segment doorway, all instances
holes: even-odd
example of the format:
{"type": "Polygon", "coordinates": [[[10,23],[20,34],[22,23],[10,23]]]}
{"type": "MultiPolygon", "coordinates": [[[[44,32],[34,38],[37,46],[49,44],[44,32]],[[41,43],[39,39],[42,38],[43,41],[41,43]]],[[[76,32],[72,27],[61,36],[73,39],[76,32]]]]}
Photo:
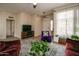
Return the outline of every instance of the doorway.
{"type": "Polygon", "coordinates": [[[14,27],[15,21],[10,19],[7,19],[6,24],[6,33],[7,31],[6,36],[9,37],[14,37],[14,30],[15,28],[14,27]]]}

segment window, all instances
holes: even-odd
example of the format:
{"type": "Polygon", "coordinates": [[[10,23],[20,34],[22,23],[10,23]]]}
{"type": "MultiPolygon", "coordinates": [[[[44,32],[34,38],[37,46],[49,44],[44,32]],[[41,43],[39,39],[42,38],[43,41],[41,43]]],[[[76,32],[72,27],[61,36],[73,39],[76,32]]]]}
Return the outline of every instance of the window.
{"type": "Polygon", "coordinates": [[[73,24],[74,20],[73,22],[74,17],[73,19],[74,15],[74,11],[72,10],[68,10],[66,11],[59,12],[56,14],[57,24],[57,34],[61,36],[64,35],[65,36],[69,36],[73,34],[74,33],[74,29],[73,31],[74,27],[74,22],[73,24]]]}
{"type": "Polygon", "coordinates": [[[79,35],[79,9],[78,7],[76,11],[77,15],[76,26],[76,34],[79,35]]]}
{"type": "Polygon", "coordinates": [[[53,20],[51,20],[50,23],[51,27],[50,28],[52,32],[53,30],[53,20]]]}

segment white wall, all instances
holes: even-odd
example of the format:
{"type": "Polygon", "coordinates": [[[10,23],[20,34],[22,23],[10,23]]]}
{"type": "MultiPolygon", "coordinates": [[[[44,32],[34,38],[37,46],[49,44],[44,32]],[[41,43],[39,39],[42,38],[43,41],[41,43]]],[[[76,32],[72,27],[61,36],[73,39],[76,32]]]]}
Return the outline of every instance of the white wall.
{"type": "Polygon", "coordinates": [[[32,25],[31,21],[32,23],[32,16],[29,14],[25,13],[21,13],[22,24],[32,25]]]}
{"type": "Polygon", "coordinates": [[[17,14],[16,16],[15,27],[15,37],[21,38],[21,14],[17,14]]]}
{"type": "Polygon", "coordinates": [[[32,25],[32,29],[34,32],[34,36],[39,36],[41,34],[41,30],[42,26],[41,17],[36,15],[30,15],[26,13],[22,13],[24,12],[17,14],[16,19],[16,27],[15,36],[19,38],[21,38],[22,26],[24,24],[28,25],[32,25]]]}
{"type": "Polygon", "coordinates": [[[0,12],[0,37],[1,39],[5,39],[6,37],[6,27],[5,24],[6,26],[6,22],[5,18],[6,20],[4,12],[0,12]]]}
{"type": "Polygon", "coordinates": [[[19,38],[21,38],[22,26],[24,24],[28,25],[32,25],[32,16],[29,14],[22,12],[20,14],[19,12],[16,16],[16,20],[15,27],[16,27],[15,32],[15,36],[19,38]]]}
{"type": "Polygon", "coordinates": [[[1,11],[0,14],[0,39],[6,39],[6,19],[8,19],[8,16],[13,16],[14,18],[14,14],[7,12],[1,11]]]}
{"type": "Polygon", "coordinates": [[[42,30],[42,20],[40,16],[35,15],[33,18],[32,24],[33,24],[34,35],[35,37],[40,35],[42,30]]]}
{"type": "Polygon", "coordinates": [[[43,18],[42,23],[43,23],[42,26],[42,30],[45,31],[50,31],[51,24],[50,23],[51,19],[49,18],[43,18]]]}
{"type": "Polygon", "coordinates": [[[14,36],[20,38],[21,38],[22,26],[24,24],[32,25],[32,31],[33,29],[35,33],[34,36],[39,36],[41,33],[42,23],[41,25],[42,21],[41,23],[41,17],[40,16],[32,15],[28,14],[24,12],[22,12],[15,14],[7,12],[0,12],[0,39],[6,39],[7,30],[6,27],[7,29],[6,24],[6,20],[8,19],[8,15],[9,16],[15,17],[13,18],[15,21],[15,31],[14,36]]]}

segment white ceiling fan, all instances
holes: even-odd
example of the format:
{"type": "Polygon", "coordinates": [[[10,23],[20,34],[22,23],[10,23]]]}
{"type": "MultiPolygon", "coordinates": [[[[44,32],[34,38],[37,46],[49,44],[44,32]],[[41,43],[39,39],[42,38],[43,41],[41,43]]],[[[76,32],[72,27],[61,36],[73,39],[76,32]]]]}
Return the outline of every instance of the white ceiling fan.
{"type": "Polygon", "coordinates": [[[37,7],[37,3],[36,0],[34,0],[33,4],[33,8],[36,8],[37,7]]]}

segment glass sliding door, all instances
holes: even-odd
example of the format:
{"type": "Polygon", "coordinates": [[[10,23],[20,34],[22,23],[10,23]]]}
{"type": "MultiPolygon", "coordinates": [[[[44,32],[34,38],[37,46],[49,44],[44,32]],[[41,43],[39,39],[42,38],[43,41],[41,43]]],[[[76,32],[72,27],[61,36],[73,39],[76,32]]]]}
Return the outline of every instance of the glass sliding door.
{"type": "Polygon", "coordinates": [[[65,16],[65,12],[61,13],[58,13],[57,16],[57,35],[66,35],[66,31],[65,33],[66,29],[66,23],[65,16]]]}
{"type": "Polygon", "coordinates": [[[59,12],[56,14],[57,26],[57,35],[64,36],[69,36],[73,34],[74,32],[74,22],[73,24],[74,20],[74,11],[72,10],[69,10],[65,11],[59,12]]]}
{"type": "Polygon", "coordinates": [[[79,35],[79,6],[76,10],[76,14],[77,18],[76,23],[76,34],[79,35]]]}
{"type": "Polygon", "coordinates": [[[68,27],[66,27],[67,31],[67,36],[72,36],[70,35],[74,34],[74,11],[72,10],[68,10],[70,11],[66,11],[66,20],[67,22],[66,26],[68,27]]]}

